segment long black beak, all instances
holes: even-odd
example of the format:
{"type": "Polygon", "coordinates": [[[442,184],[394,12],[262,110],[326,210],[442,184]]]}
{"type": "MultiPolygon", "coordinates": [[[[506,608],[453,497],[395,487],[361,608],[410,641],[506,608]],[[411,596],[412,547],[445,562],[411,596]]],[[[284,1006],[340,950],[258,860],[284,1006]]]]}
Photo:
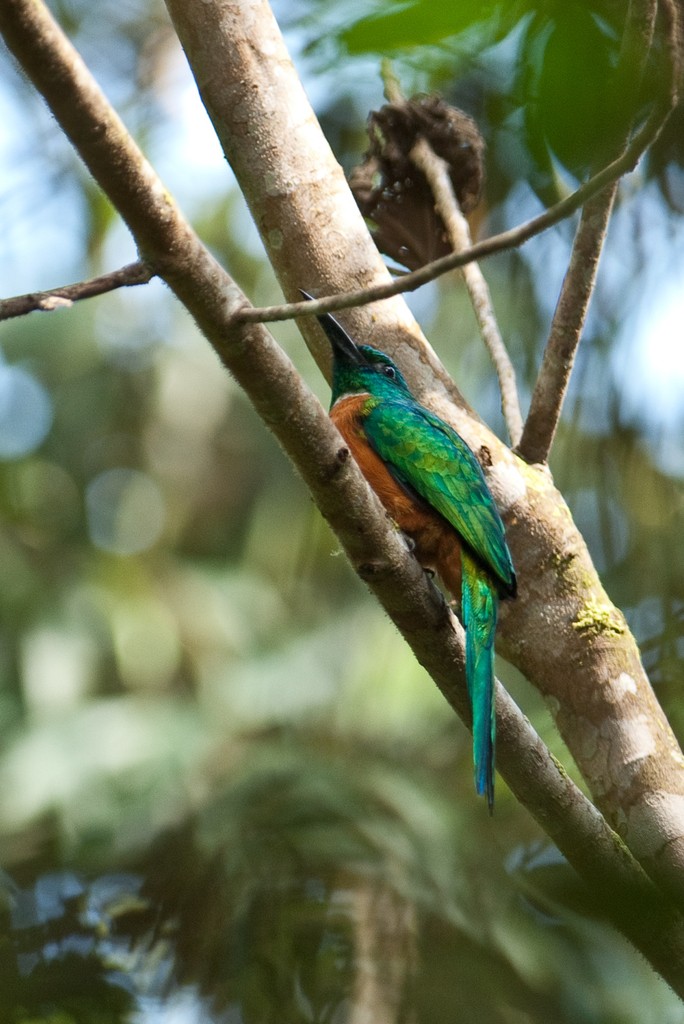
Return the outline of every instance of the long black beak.
{"type": "MultiPolygon", "coordinates": [[[[349,365],[367,365],[367,360],[356,344],[331,314],[327,313],[316,316],[329,341],[333,350],[333,355],[349,365]]],[[[301,288],[300,293],[308,300],[315,298],[301,288]]]]}

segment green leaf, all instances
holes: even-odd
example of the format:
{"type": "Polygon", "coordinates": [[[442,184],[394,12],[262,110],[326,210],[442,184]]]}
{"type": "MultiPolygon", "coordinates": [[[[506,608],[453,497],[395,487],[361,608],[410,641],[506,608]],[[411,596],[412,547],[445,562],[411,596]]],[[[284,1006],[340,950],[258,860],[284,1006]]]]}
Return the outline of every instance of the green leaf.
{"type": "Polygon", "coordinates": [[[520,4],[514,3],[505,5],[495,0],[468,0],[458,3],[437,4],[430,0],[416,0],[401,6],[391,2],[375,13],[354,23],[341,34],[340,38],[350,54],[374,52],[385,52],[398,49],[413,49],[420,46],[438,44],[442,41],[473,29],[482,29],[486,24],[494,38],[500,38],[507,33],[521,14],[520,4]]]}

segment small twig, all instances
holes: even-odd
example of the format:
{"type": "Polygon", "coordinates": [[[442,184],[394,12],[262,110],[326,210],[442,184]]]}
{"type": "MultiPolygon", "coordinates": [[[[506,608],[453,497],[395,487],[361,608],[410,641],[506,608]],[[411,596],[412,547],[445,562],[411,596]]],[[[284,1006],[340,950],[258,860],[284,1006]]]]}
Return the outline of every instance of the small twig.
{"type": "MultiPolygon", "coordinates": [[[[523,424],[514,369],[500,333],[494,312],[488,285],[476,261],[463,266],[461,270],[483,338],[497,373],[502,399],[502,409],[512,446],[519,444],[523,424]]],[[[472,243],[469,227],[451,183],[448,165],[435,152],[427,140],[420,137],[410,153],[411,160],[423,173],[431,189],[436,207],[446,228],[453,251],[460,252],[470,250],[472,243]]],[[[386,99],[392,103],[402,102],[404,98],[399,81],[389,60],[385,58],[380,65],[386,99]]]]}
{"type": "MultiPolygon", "coordinates": [[[[473,307],[483,340],[497,372],[502,402],[502,409],[512,446],[516,446],[520,440],[523,426],[514,367],[507,351],[497,323],[487,283],[477,263],[473,262],[463,266],[461,270],[473,307]]],[[[472,244],[468,223],[462,212],[450,179],[448,165],[434,151],[426,139],[420,137],[411,151],[411,159],[425,176],[432,191],[436,207],[447,230],[449,240],[454,251],[467,251],[472,244]]]]}
{"type": "Polygon", "coordinates": [[[394,70],[392,61],[388,58],[381,59],[380,73],[384,88],[384,94],[389,103],[395,103],[402,102],[404,99],[400,81],[394,70]]]}
{"type": "MultiPolygon", "coordinates": [[[[595,285],[599,261],[617,189],[616,179],[584,206],[574,241],[570,262],[564,279],[526,421],[517,451],[527,462],[544,463],[548,458],[562,410],[577,350],[579,346],[589,304],[595,285]]],[[[623,96],[636,100],[646,62],[650,51],[658,4],[656,0],[633,0],[629,9],[618,70],[618,80],[623,96]]],[[[631,124],[621,145],[627,148],[631,124]]],[[[674,30],[674,24],[668,20],[668,33],[674,30]]],[[[667,49],[670,59],[673,50],[667,49]]],[[[673,65],[672,74],[677,74],[673,65]]]]}
{"type": "Polygon", "coordinates": [[[0,321],[24,315],[34,311],[50,311],[71,306],[75,302],[95,296],[120,288],[148,283],[156,274],[140,260],[119,269],[92,279],[41,292],[37,292],[11,297],[0,301],[0,321]]]}
{"type": "Polygon", "coordinates": [[[645,150],[657,138],[673,106],[673,101],[669,96],[667,102],[658,103],[622,155],[608,165],[568,196],[537,216],[514,228],[476,243],[464,252],[447,254],[397,280],[355,291],[326,296],[311,302],[304,301],[264,307],[242,307],[233,315],[238,322],[255,323],[283,321],[305,316],[316,316],[362,305],[414,290],[451,270],[502,251],[517,248],[536,235],[565,219],[576,211],[593,196],[634,167],[645,150]]]}

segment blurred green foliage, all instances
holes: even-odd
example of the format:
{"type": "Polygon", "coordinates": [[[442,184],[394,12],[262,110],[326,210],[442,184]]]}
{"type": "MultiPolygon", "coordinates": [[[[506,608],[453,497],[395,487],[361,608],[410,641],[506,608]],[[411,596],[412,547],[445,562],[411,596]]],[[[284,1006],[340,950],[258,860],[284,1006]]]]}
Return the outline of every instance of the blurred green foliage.
{"type": "MultiPolygon", "coordinates": [[[[3,325],[0,344],[0,850],[7,873],[0,881],[2,1021],[226,1020],[255,1022],[356,1020],[364,1005],[399,1021],[676,1022],[684,1015],[673,996],[619,937],[594,917],[574,876],[500,784],[493,822],[472,795],[469,743],[459,724],[348,568],[284,457],[182,310],[158,283],[3,325]]],[[[683,445],[682,362],[648,325],[669,331],[667,273],[684,273],[682,138],[671,127],[623,190],[552,465],[612,596],[631,621],[656,689],[680,735],[684,729],[677,700],[684,655],[683,445]]],[[[623,6],[615,3],[361,3],[351,6],[301,0],[275,6],[324,125],[346,166],[361,158],[365,112],[379,101],[379,55],[390,54],[407,93],[435,87],[476,117],[488,141],[487,230],[519,222],[589,168],[622,115],[611,91],[623,6]]],[[[209,133],[162,5],[143,0],[93,5],[71,0],[53,8],[207,242],[255,302],[276,301],[279,294],[247,214],[209,133]]],[[[130,242],[39,103],[5,57],[0,65],[5,223],[0,259],[6,290],[21,292],[85,277],[133,258],[130,242]]],[[[484,266],[525,397],[531,390],[568,251],[570,224],[484,266]]],[[[432,341],[464,392],[496,429],[502,430],[496,385],[459,283],[452,277],[411,300],[432,341]]],[[[506,665],[500,675],[565,764],[569,762],[538,696],[506,665]]],[[[276,334],[325,402],[326,389],[292,326],[276,334]]]]}

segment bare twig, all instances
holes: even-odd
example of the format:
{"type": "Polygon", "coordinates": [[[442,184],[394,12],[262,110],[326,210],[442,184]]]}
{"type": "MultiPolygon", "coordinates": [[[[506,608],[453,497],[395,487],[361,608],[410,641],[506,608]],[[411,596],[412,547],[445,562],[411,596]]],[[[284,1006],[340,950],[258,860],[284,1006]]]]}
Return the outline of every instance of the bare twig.
{"type": "Polygon", "coordinates": [[[51,290],[24,294],[0,300],[0,321],[24,315],[34,311],[51,311],[72,306],[74,302],[100,295],[119,288],[148,283],[156,274],[140,260],[119,269],[89,280],[59,287],[51,290]]]}
{"type": "MultiPolygon", "coordinates": [[[[488,285],[477,263],[473,262],[463,265],[461,270],[473,307],[483,340],[497,372],[502,402],[502,410],[513,448],[517,445],[521,437],[523,423],[514,368],[500,333],[494,312],[488,285]]],[[[424,138],[419,138],[411,152],[411,159],[424,174],[431,188],[437,209],[446,227],[453,251],[467,251],[472,244],[468,223],[461,210],[450,179],[446,162],[439,157],[424,138]]]]}
{"type": "Polygon", "coordinates": [[[404,101],[404,95],[402,90],[400,81],[394,70],[393,64],[390,59],[385,57],[381,61],[380,72],[384,88],[383,90],[386,98],[390,103],[398,103],[404,101]]]}
{"type": "Polygon", "coordinates": [[[366,288],[319,298],[311,302],[306,301],[263,307],[246,307],[237,311],[236,318],[244,323],[259,323],[283,321],[306,316],[316,316],[362,305],[412,291],[452,270],[497,253],[521,246],[530,239],[570,216],[592,197],[635,167],[642,154],[658,136],[675,102],[669,97],[667,102],[657,103],[622,155],[604,168],[575,191],[539,215],[516,227],[476,243],[464,252],[448,254],[394,281],[366,288]]]}
{"type": "MultiPolygon", "coordinates": [[[[541,366],[532,396],[529,412],[517,452],[529,462],[545,462],[548,457],[558,424],[597,275],[599,261],[617,189],[617,181],[613,181],[584,206],[573,244],[571,257],[554,315],[541,366]]],[[[658,4],[656,0],[632,0],[629,9],[617,77],[627,102],[635,101],[651,46],[658,4]]],[[[627,147],[630,126],[619,148],[627,147]]]]}
{"type": "MultiPolygon", "coordinates": [[[[497,373],[502,401],[502,410],[513,448],[517,445],[521,436],[523,423],[520,408],[515,372],[498,327],[487,283],[476,261],[463,266],[461,270],[473,307],[480,331],[497,373]]],[[[471,248],[472,244],[468,222],[463,214],[452,184],[446,162],[438,156],[425,138],[419,138],[410,154],[411,159],[424,175],[431,189],[436,207],[446,228],[453,251],[462,252],[471,248]]],[[[392,103],[401,103],[404,99],[399,81],[388,59],[382,59],[381,70],[386,98],[392,103]]]]}

